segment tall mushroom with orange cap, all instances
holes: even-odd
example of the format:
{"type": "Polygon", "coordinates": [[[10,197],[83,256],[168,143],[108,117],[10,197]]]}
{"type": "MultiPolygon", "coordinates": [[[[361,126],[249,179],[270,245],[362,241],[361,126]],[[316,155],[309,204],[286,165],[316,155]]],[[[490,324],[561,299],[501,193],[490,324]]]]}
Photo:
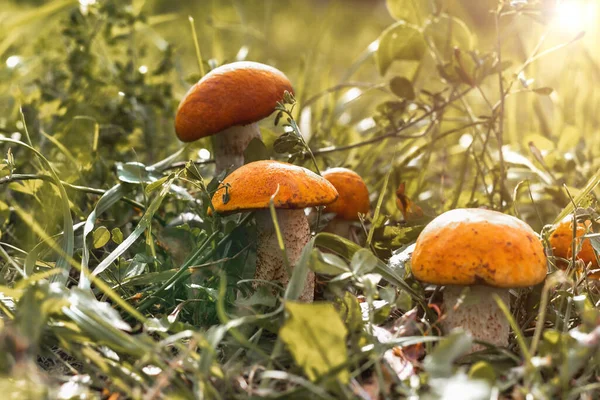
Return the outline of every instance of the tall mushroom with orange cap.
{"type": "Polygon", "coordinates": [[[412,257],[411,266],[413,275],[420,281],[445,286],[443,294],[446,317],[441,324],[446,331],[459,326],[470,331],[475,338],[503,347],[508,344],[509,324],[491,294],[496,293],[506,305],[510,305],[509,288],[529,287],[543,281],[548,270],[543,245],[529,225],[516,218],[499,212],[482,209],[455,209],[442,214],[429,223],[418,237],[412,257]],[[466,285],[471,286],[470,294],[462,304],[457,304],[466,285]]]}
{"type": "MultiPolygon", "coordinates": [[[[279,248],[273,222],[270,214],[269,205],[272,197],[288,260],[291,266],[295,265],[304,247],[310,239],[310,230],[304,208],[330,204],[338,198],[337,191],[327,180],[307,169],[287,163],[269,160],[251,162],[239,168],[224,179],[221,187],[215,193],[212,200],[215,211],[221,214],[255,211],[258,235],[257,248],[257,259],[255,276],[256,280],[278,281],[285,286],[289,282],[289,277],[282,254],[279,248]]],[[[314,297],[314,273],[310,272],[300,299],[304,301],[312,301],[314,297]]]]}
{"type": "Polygon", "coordinates": [[[336,217],[325,227],[325,231],[331,232],[346,238],[350,238],[352,223],[359,220],[358,213],[367,214],[370,208],[369,193],[368,189],[364,181],[358,174],[351,170],[346,168],[332,168],[323,172],[322,176],[330,182],[335,187],[339,194],[338,199],[326,207],[325,212],[335,213],[336,217]]]}
{"type": "Polygon", "coordinates": [[[257,122],[273,113],[277,103],[282,100],[286,91],[293,94],[293,88],[287,77],[278,69],[256,62],[236,62],[213,69],[191,88],[180,102],[175,119],[175,128],[178,138],[186,143],[213,135],[213,148],[217,174],[229,167],[237,168],[244,164],[244,151],[252,139],[261,137],[257,122]]]}
{"type": "MultiPolygon", "coordinates": [[[[549,239],[549,241],[553,251],[553,255],[559,259],[557,263],[560,267],[565,268],[565,263],[560,259],[571,259],[573,250],[573,216],[569,215],[560,221],[555,228],[549,239]]],[[[576,258],[582,260],[586,266],[591,265],[591,269],[598,269],[598,262],[590,240],[586,238],[582,238],[588,231],[593,232],[591,225],[591,221],[588,219],[583,222],[578,222],[575,233],[576,241],[576,248],[580,248],[576,258]]],[[[590,275],[591,279],[600,279],[600,273],[590,275]]]]}

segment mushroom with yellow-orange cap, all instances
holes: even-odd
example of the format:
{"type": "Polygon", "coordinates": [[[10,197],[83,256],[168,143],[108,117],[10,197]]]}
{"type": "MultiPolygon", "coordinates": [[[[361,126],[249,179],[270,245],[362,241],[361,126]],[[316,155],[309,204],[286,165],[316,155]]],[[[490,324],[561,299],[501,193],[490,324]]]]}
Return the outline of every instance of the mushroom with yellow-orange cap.
{"type": "Polygon", "coordinates": [[[509,324],[492,295],[496,293],[508,307],[510,303],[509,288],[515,288],[532,286],[544,280],[547,270],[547,263],[542,243],[530,226],[516,218],[499,212],[483,209],[455,209],[442,214],[429,223],[418,237],[411,261],[411,270],[417,280],[437,285],[444,285],[443,299],[446,316],[441,325],[447,331],[459,326],[471,332],[475,338],[499,346],[508,345],[509,324]],[[458,305],[465,286],[471,286],[470,294],[477,297],[458,305]]]}
{"type": "MultiPolygon", "coordinates": [[[[250,163],[238,168],[223,180],[222,185],[215,193],[212,200],[215,211],[221,214],[229,214],[239,212],[255,211],[258,237],[257,244],[257,257],[255,277],[258,280],[277,281],[284,285],[288,284],[289,278],[283,257],[279,248],[273,222],[270,213],[269,206],[272,196],[279,225],[290,265],[295,265],[304,247],[310,239],[310,230],[304,208],[330,204],[338,198],[338,192],[327,180],[307,169],[287,163],[269,160],[263,160],[250,163]]],[[[310,272],[300,298],[304,301],[312,301],[314,297],[314,273],[310,272]]]]}
{"type": "Polygon", "coordinates": [[[325,212],[336,213],[335,218],[326,226],[325,230],[339,235],[343,237],[349,238],[353,221],[359,221],[359,214],[368,214],[370,209],[369,192],[367,187],[363,179],[358,174],[351,170],[346,168],[332,168],[323,172],[322,176],[330,182],[335,187],[339,194],[338,200],[326,206],[325,212]]]}
{"type": "MultiPolygon", "coordinates": [[[[558,258],[558,265],[564,268],[565,264],[564,259],[569,260],[572,258],[573,246],[573,216],[569,215],[562,219],[556,226],[550,236],[549,241],[553,251],[553,255],[558,258]]],[[[582,237],[589,231],[593,232],[590,219],[586,219],[585,221],[577,222],[577,226],[575,231],[576,243],[576,248],[580,249],[575,258],[582,260],[586,266],[590,265],[592,269],[598,269],[598,261],[590,240],[582,237]]],[[[589,275],[593,279],[600,279],[600,273],[589,275]]]]}
{"type": "Polygon", "coordinates": [[[270,66],[255,62],[244,61],[226,64],[212,70],[191,88],[180,102],[175,119],[175,128],[178,138],[186,143],[213,135],[213,149],[217,174],[232,165],[234,169],[244,164],[244,151],[252,139],[261,137],[257,122],[273,113],[278,102],[283,101],[285,91],[293,94],[293,88],[288,78],[279,70],[270,66]]]}

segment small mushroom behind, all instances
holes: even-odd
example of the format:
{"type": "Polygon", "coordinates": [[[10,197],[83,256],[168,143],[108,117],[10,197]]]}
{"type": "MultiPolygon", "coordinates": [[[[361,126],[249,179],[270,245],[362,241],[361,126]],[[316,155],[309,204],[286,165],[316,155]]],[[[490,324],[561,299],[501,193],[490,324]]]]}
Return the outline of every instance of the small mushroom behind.
{"type": "MultiPolygon", "coordinates": [[[[254,211],[258,231],[257,246],[257,260],[255,276],[256,280],[277,281],[285,286],[289,279],[282,253],[279,248],[275,231],[269,208],[270,198],[274,195],[274,206],[290,266],[294,266],[298,260],[303,249],[310,239],[310,230],[304,208],[330,204],[337,199],[338,195],[336,190],[327,180],[305,168],[277,161],[265,160],[249,163],[239,168],[224,179],[222,187],[215,192],[212,201],[216,212],[223,214],[254,211]],[[225,185],[228,185],[227,196],[225,196],[225,185]]],[[[309,302],[314,299],[314,273],[310,271],[300,299],[309,302]]]]}
{"type": "Polygon", "coordinates": [[[353,234],[352,227],[353,223],[359,220],[358,214],[368,214],[370,209],[369,192],[365,183],[361,177],[353,171],[345,168],[330,168],[321,175],[326,179],[335,187],[339,194],[338,200],[326,206],[325,212],[336,214],[335,218],[324,228],[324,231],[333,233],[343,237],[357,241],[356,235],[353,234]]]}
{"type": "MultiPolygon", "coordinates": [[[[461,327],[471,332],[475,338],[499,346],[507,346],[509,337],[509,323],[497,305],[492,294],[496,293],[506,305],[510,305],[509,288],[515,288],[532,286],[544,280],[547,270],[547,265],[543,245],[529,225],[516,218],[499,212],[482,209],[455,209],[442,214],[429,223],[418,237],[411,262],[412,273],[419,281],[446,286],[443,295],[443,306],[446,316],[442,323],[444,330],[448,331],[457,327],[461,327]],[[466,286],[470,286],[470,294],[462,305],[457,302],[466,286]]],[[[473,350],[479,350],[481,346],[474,346],[473,350]]]]}
{"type": "MultiPolygon", "coordinates": [[[[558,258],[557,265],[563,269],[567,267],[563,259],[569,260],[572,258],[573,246],[573,218],[570,214],[559,222],[550,236],[549,241],[553,251],[553,255],[558,258]]],[[[586,238],[581,239],[588,231],[593,232],[590,219],[583,222],[578,222],[576,230],[576,248],[580,248],[576,258],[582,260],[586,267],[590,264],[590,269],[598,269],[598,262],[590,240],[586,238]]],[[[597,280],[600,279],[600,273],[590,274],[589,278],[597,280]]]]}
{"type": "Polygon", "coordinates": [[[280,71],[270,66],[254,62],[236,62],[213,69],[191,88],[180,102],[175,119],[175,128],[178,138],[186,143],[209,136],[213,136],[213,149],[217,174],[232,166],[234,170],[244,164],[244,151],[252,139],[261,137],[257,122],[273,113],[278,102],[283,100],[285,91],[293,93],[293,88],[287,77],[280,71]]]}

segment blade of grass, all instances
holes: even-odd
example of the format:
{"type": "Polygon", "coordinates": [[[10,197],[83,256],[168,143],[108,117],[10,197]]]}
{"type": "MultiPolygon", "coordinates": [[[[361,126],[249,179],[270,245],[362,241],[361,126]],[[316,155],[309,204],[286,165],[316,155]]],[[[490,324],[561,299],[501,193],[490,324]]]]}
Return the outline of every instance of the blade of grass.
{"type": "Polygon", "coordinates": [[[62,269],[64,274],[53,276],[52,281],[64,284],[67,282],[69,269],[67,258],[72,258],[74,250],[74,240],[73,221],[71,215],[68,195],[57,174],[50,163],[38,150],[23,142],[7,138],[0,138],[0,143],[4,142],[14,144],[25,148],[33,152],[44,163],[54,179],[60,194],[63,217],[63,224],[64,240],[62,248],[63,252],[59,256],[56,263],[56,267],[62,269]]]}
{"type": "Polygon", "coordinates": [[[169,192],[170,186],[177,177],[177,173],[171,176],[162,186],[161,190],[147,209],[144,215],[132,233],[114,250],[92,271],[91,276],[97,276],[105,270],[122,254],[143,234],[151,223],[153,214],[157,211],[165,197],[169,192]]]}
{"type": "MultiPolygon", "coordinates": [[[[386,193],[389,180],[390,176],[394,169],[390,168],[384,179],[384,180],[378,200],[375,211],[373,217],[373,221],[377,221],[381,212],[381,208],[386,193]]],[[[375,228],[375,224],[373,224],[370,229],[368,235],[365,246],[370,248],[375,228]]],[[[395,152],[394,155],[392,159],[395,159],[395,152]]]]}
{"type": "Polygon", "coordinates": [[[117,202],[125,195],[125,186],[118,184],[107,191],[98,201],[95,207],[86,220],[84,227],[82,241],[83,255],[82,253],[81,269],[79,287],[83,289],[90,288],[90,283],[86,276],[89,274],[88,267],[90,252],[86,241],[87,237],[93,230],[97,217],[114,205],[117,202]]]}

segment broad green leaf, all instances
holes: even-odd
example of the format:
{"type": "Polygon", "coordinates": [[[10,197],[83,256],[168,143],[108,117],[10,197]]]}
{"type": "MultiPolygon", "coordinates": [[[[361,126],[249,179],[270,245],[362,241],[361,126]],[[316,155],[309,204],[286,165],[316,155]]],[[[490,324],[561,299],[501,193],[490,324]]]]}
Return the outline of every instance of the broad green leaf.
{"type": "Polygon", "coordinates": [[[433,1],[427,0],[386,0],[386,6],[391,16],[397,20],[401,20],[413,23],[418,24],[425,20],[428,15],[433,12],[431,5],[433,1]]]}
{"type": "Polygon", "coordinates": [[[372,271],[377,266],[378,260],[372,253],[372,252],[366,249],[361,249],[353,255],[351,262],[351,268],[357,275],[361,275],[366,274],[372,271]]]}
{"type": "Polygon", "coordinates": [[[420,61],[426,50],[426,44],[422,34],[418,27],[407,23],[403,21],[399,21],[388,28],[382,33],[379,39],[379,45],[376,54],[376,59],[380,74],[384,76],[393,61],[405,60],[410,61],[420,61]]]}
{"type": "Polygon", "coordinates": [[[111,236],[109,230],[104,226],[99,226],[93,233],[93,246],[97,249],[102,247],[107,244],[110,239],[111,236]]]}
{"type": "Polygon", "coordinates": [[[347,361],[346,337],[348,332],[339,314],[331,303],[303,303],[288,301],[285,306],[288,316],[279,332],[279,336],[291,353],[297,365],[301,367],[308,378],[314,382],[335,370],[340,369],[334,377],[341,382],[346,384],[349,380],[348,368],[342,367],[347,361]]]}
{"type": "Polygon", "coordinates": [[[446,15],[442,15],[428,22],[424,29],[423,34],[435,46],[436,50],[446,58],[450,56],[455,47],[457,47],[465,51],[472,50],[475,43],[475,38],[466,24],[461,20],[456,17],[446,15]]]}
{"type": "Polygon", "coordinates": [[[345,272],[349,272],[349,268],[344,260],[340,257],[334,254],[328,253],[324,253],[317,249],[314,249],[311,255],[310,267],[313,271],[321,274],[332,275],[338,275],[345,272]]]}
{"type": "Polygon", "coordinates": [[[410,80],[406,78],[402,77],[394,77],[390,82],[390,90],[397,96],[404,99],[409,100],[415,100],[415,94],[413,86],[410,80]]]}
{"type": "Polygon", "coordinates": [[[116,165],[116,169],[117,175],[120,181],[127,183],[145,183],[149,184],[155,181],[161,177],[161,176],[143,164],[138,162],[132,162],[122,163],[118,162],[116,165]]]}

